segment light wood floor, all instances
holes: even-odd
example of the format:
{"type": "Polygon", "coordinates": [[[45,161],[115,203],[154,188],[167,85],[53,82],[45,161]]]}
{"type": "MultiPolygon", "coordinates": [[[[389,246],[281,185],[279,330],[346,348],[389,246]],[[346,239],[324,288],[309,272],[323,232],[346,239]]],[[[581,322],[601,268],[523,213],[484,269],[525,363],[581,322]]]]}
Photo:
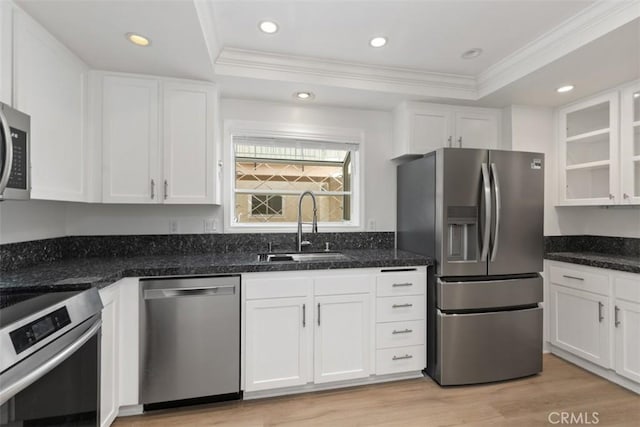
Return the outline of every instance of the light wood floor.
{"type": "Polygon", "coordinates": [[[551,412],[569,411],[576,414],[598,412],[599,426],[640,426],[640,396],[579,368],[548,353],[544,358],[544,371],[540,375],[524,379],[487,385],[442,388],[428,378],[266,399],[230,402],[154,412],[139,416],[118,418],[113,426],[207,426],[211,425],[236,426],[451,426],[463,425],[484,426],[551,426],[547,418],[551,412]]]}

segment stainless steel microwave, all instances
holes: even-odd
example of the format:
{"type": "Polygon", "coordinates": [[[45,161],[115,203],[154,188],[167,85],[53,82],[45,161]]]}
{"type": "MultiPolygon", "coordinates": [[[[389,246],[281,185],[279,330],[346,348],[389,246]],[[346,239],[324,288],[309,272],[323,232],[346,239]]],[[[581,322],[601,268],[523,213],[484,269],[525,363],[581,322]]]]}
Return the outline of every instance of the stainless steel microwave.
{"type": "Polygon", "coordinates": [[[0,200],[28,200],[30,196],[31,185],[30,154],[30,117],[23,113],[5,104],[0,102],[0,200]]]}

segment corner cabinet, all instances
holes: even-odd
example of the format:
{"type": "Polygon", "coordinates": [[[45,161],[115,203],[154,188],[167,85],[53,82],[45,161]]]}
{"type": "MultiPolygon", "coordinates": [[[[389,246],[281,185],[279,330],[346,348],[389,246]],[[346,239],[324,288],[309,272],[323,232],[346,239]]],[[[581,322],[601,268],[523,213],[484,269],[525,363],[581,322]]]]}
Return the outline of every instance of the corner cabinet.
{"type": "Polygon", "coordinates": [[[405,102],[394,110],[394,158],[422,155],[442,147],[481,148],[494,149],[500,146],[501,111],[497,109],[467,107],[415,102],[405,102]]]}
{"type": "Polygon", "coordinates": [[[548,261],[547,279],[550,303],[548,309],[551,351],[558,356],[567,358],[582,367],[605,377],[614,382],[640,393],[640,274],[635,274],[554,261],[548,261]]]}
{"type": "Polygon", "coordinates": [[[94,119],[96,123],[94,131],[94,146],[101,148],[102,177],[95,177],[95,182],[101,182],[101,201],[106,203],[167,204],[219,204],[215,183],[216,177],[215,126],[217,114],[217,92],[214,85],[207,83],[100,72],[92,73],[94,119]]]}
{"type": "Polygon", "coordinates": [[[405,285],[409,279],[415,281],[418,295],[411,297],[415,299],[416,311],[425,310],[426,267],[410,267],[411,275],[405,271],[370,269],[323,270],[299,272],[248,273],[243,275],[243,301],[244,309],[243,329],[242,382],[245,393],[257,392],[261,395],[292,393],[299,391],[380,381],[393,374],[395,379],[420,376],[420,371],[425,368],[426,352],[424,346],[425,314],[394,319],[389,323],[376,322],[376,282],[383,275],[385,280],[405,285]],[[383,333],[378,344],[381,349],[376,353],[376,327],[391,327],[389,338],[383,333]],[[387,356],[391,360],[395,354],[398,361],[384,362],[384,366],[376,368],[376,358],[387,356]],[[408,364],[407,351],[416,353],[408,364]],[[393,328],[401,330],[401,337],[391,333],[393,328]],[[408,326],[415,334],[405,333],[408,326]]]}
{"type": "Polygon", "coordinates": [[[578,102],[557,110],[559,175],[558,205],[615,205],[640,204],[640,97],[640,82],[635,82],[601,95],[578,102]]]}

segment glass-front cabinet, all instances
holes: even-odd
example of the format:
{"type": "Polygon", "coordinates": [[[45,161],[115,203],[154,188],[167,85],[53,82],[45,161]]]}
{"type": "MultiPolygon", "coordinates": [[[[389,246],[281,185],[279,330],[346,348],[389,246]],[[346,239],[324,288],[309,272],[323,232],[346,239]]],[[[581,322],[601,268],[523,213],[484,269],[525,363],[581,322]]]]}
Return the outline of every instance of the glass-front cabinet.
{"type": "Polygon", "coordinates": [[[622,204],[640,204],[640,82],[637,82],[621,90],[620,141],[620,153],[622,204]]]}
{"type": "Polygon", "coordinates": [[[609,205],[618,203],[619,181],[618,154],[619,147],[618,122],[618,93],[614,92],[577,103],[559,110],[559,158],[560,172],[559,205],[609,205]]]}

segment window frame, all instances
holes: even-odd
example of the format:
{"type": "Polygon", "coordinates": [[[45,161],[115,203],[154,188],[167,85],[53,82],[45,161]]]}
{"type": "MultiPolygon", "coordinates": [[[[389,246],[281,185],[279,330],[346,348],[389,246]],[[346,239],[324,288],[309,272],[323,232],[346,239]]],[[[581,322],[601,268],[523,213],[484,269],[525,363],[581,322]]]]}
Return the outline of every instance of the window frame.
{"type": "MultiPolygon", "coordinates": [[[[284,123],[263,122],[234,120],[224,120],[223,155],[225,160],[223,164],[224,178],[222,186],[225,202],[223,208],[224,222],[224,232],[242,233],[269,232],[296,232],[296,223],[233,223],[235,212],[235,195],[234,191],[235,183],[235,155],[233,147],[234,137],[238,136],[249,137],[283,138],[357,145],[358,149],[352,152],[352,205],[351,220],[344,223],[319,222],[318,227],[320,232],[359,231],[364,231],[364,209],[365,205],[364,180],[364,133],[362,129],[314,126],[284,123]]],[[[309,227],[304,225],[304,231],[308,231],[309,227]]]]}

